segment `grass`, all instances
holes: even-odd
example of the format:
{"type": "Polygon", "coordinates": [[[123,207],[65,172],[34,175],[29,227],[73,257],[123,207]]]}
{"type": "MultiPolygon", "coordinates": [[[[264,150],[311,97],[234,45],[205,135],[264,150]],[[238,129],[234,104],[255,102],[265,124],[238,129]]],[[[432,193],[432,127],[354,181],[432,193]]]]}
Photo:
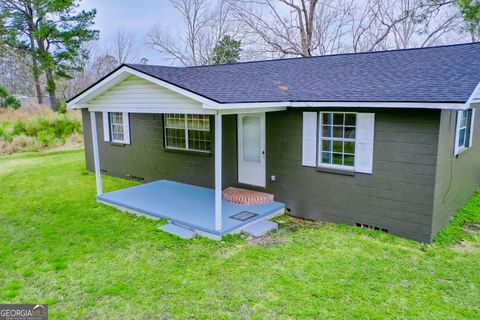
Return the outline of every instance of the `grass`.
{"type": "MultiPolygon", "coordinates": [[[[156,229],[161,222],[138,217],[95,202],[95,177],[84,169],[84,155],[82,151],[19,155],[0,158],[0,303],[49,303],[50,319],[240,319],[321,319],[328,318],[351,319],[479,319],[480,312],[480,237],[478,232],[462,230],[463,223],[480,222],[480,194],[476,194],[448,228],[442,232],[436,244],[425,245],[378,232],[324,223],[314,223],[286,217],[279,217],[280,230],[258,243],[249,243],[240,236],[227,236],[220,243],[205,239],[182,240],[156,229]]],[[[132,182],[106,177],[104,181],[105,189],[110,190],[131,186],[132,182]]]]}

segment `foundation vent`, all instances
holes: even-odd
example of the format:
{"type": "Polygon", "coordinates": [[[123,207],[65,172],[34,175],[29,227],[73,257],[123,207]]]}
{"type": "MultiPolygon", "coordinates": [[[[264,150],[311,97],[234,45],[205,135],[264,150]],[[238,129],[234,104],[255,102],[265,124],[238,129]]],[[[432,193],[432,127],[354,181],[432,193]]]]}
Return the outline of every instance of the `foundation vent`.
{"type": "Polygon", "coordinates": [[[145,180],[144,177],[142,177],[134,175],[127,175],[127,179],[128,178],[132,180],[143,182],[145,180]]]}
{"type": "Polygon", "coordinates": [[[368,224],[356,223],[355,225],[358,227],[368,229],[380,231],[387,233],[388,233],[388,229],[379,227],[377,226],[370,225],[368,224]]]}

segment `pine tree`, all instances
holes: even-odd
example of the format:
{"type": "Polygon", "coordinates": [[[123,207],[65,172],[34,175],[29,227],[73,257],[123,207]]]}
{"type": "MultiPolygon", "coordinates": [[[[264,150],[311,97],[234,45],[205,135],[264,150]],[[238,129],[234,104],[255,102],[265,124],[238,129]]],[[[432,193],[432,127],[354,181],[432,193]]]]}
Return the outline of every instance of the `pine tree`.
{"type": "Polygon", "coordinates": [[[79,68],[77,61],[88,53],[81,49],[82,43],[98,38],[98,31],[91,29],[97,10],[83,11],[77,11],[79,0],[0,0],[0,14],[5,16],[5,27],[7,31],[7,42],[11,45],[28,51],[32,57],[32,72],[36,85],[38,99],[41,104],[41,91],[39,79],[41,72],[44,72],[47,82],[46,90],[49,94],[52,109],[56,111],[58,107],[58,102],[56,92],[56,80],[60,78],[70,78],[70,72],[79,68]]]}
{"type": "Polygon", "coordinates": [[[232,64],[238,62],[241,51],[241,42],[234,39],[227,35],[222,38],[218,43],[213,50],[212,64],[232,64]]]}

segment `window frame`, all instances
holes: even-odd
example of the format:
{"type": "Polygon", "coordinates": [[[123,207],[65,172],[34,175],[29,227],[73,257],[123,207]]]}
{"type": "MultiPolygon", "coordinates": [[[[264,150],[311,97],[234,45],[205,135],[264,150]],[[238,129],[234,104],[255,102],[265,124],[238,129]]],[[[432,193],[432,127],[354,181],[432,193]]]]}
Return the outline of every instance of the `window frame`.
{"type": "Polygon", "coordinates": [[[188,114],[168,113],[164,113],[162,119],[163,117],[163,121],[164,149],[169,150],[191,153],[200,153],[206,155],[211,155],[211,145],[212,141],[211,136],[211,119],[210,115],[206,114],[188,114]],[[209,150],[204,150],[194,149],[190,147],[189,142],[189,131],[200,131],[209,133],[209,150]],[[168,145],[167,129],[179,129],[183,130],[184,134],[185,142],[185,148],[176,147],[168,145]],[[188,127],[189,115],[205,116],[208,121],[208,129],[190,128],[188,127]],[[182,115],[184,122],[183,128],[171,127],[167,126],[167,115],[182,115]]]}
{"type": "Polygon", "coordinates": [[[124,116],[123,112],[108,112],[108,117],[110,133],[110,141],[113,143],[126,144],[125,129],[129,130],[129,128],[125,128],[124,125],[124,121],[123,116],[124,116]],[[114,139],[114,126],[116,127],[120,127],[122,132],[123,139],[119,140],[118,139],[114,139]],[[114,114],[120,115],[119,119],[121,120],[120,125],[119,123],[115,123],[112,121],[114,116],[114,114]]]}
{"type": "Polygon", "coordinates": [[[455,151],[456,149],[455,155],[457,156],[461,153],[470,148],[472,144],[471,141],[471,137],[473,133],[474,114],[475,114],[472,108],[468,109],[456,111],[455,134],[455,151]],[[460,134],[462,130],[465,130],[464,143],[460,146],[460,134]],[[465,125],[463,126],[461,125],[463,121],[463,115],[466,113],[465,125]]]}
{"type": "MultiPolygon", "coordinates": [[[[318,134],[317,143],[317,168],[321,168],[337,170],[352,172],[355,172],[355,157],[356,153],[357,121],[357,116],[358,112],[342,111],[322,111],[318,113],[317,122],[317,130],[318,134]],[[334,138],[332,133],[332,137],[323,137],[323,115],[325,114],[342,114],[344,117],[344,121],[342,127],[343,132],[345,132],[345,114],[351,114],[355,115],[355,138],[334,138]],[[353,143],[355,149],[353,154],[347,153],[348,155],[352,155],[354,160],[353,165],[335,164],[322,163],[323,149],[323,140],[332,141],[337,141],[342,142],[342,160],[345,155],[345,150],[344,143],[349,142],[353,143]]],[[[328,151],[333,154],[333,146],[332,151],[328,151]]],[[[334,125],[332,121],[332,128],[334,125]]]]}

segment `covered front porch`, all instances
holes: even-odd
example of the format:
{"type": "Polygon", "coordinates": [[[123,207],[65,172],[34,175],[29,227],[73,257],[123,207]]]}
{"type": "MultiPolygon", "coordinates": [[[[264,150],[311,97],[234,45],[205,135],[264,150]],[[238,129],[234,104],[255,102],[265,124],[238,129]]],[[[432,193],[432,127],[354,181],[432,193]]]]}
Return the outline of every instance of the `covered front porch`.
{"type": "Polygon", "coordinates": [[[97,196],[98,201],[106,204],[113,205],[121,209],[148,216],[166,219],[176,225],[181,226],[214,239],[218,239],[225,234],[239,232],[244,228],[263,219],[267,219],[282,213],[284,208],[284,204],[276,202],[266,204],[250,205],[235,204],[222,199],[221,229],[216,229],[215,220],[215,190],[197,186],[165,180],[160,180],[116,191],[106,193],[97,196]]]}
{"type": "Polygon", "coordinates": [[[222,192],[224,188],[233,186],[253,186],[257,189],[267,190],[267,181],[275,181],[275,175],[267,179],[266,168],[266,113],[286,110],[284,103],[277,104],[233,103],[226,105],[173,84],[147,72],[125,65],[69,101],[69,107],[86,109],[82,114],[89,122],[83,124],[91,128],[91,155],[93,159],[90,167],[96,174],[97,197],[99,201],[136,213],[165,218],[178,225],[190,228],[215,238],[224,234],[237,231],[253,221],[260,220],[282,210],[283,204],[273,202],[266,205],[240,205],[226,202],[222,192]],[[158,181],[119,191],[103,193],[102,174],[131,178],[143,181],[158,181]],[[234,214],[251,211],[254,215],[245,220],[232,218],[234,214]],[[230,119],[235,116],[236,124],[230,122],[223,130],[224,117],[230,119]],[[229,141],[224,144],[223,137],[224,130],[229,141]],[[150,118],[138,117],[137,114],[149,114],[150,118]],[[181,181],[188,184],[180,184],[172,181],[181,181]],[[100,122],[97,127],[97,115],[100,122]]]}
{"type": "MultiPolygon", "coordinates": [[[[254,235],[261,225],[275,224],[265,220],[283,213],[285,205],[276,201],[265,204],[237,204],[226,201],[222,190],[227,187],[239,185],[244,186],[253,185],[256,190],[265,188],[266,184],[265,161],[265,113],[237,110],[233,113],[237,115],[241,130],[252,129],[253,134],[239,134],[235,139],[242,137],[245,141],[239,140],[239,144],[245,143],[255,144],[256,148],[244,148],[251,153],[238,157],[238,184],[230,178],[233,174],[227,173],[228,179],[223,181],[224,170],[232,170],[230,166],[223,166],[222,117],[228,113],[216,112],[210,117],[212,124],[212,145],[210,158],[214,165],[213,186],[195,182],[197,175],[203,176],[202,167],[198,166],[197,171],[189,173],[188,177],[180,179],[159,174],[155,179],[172,179],[170,180],[160,180],[121,190],[104,193],[102,185],[102,172],[108,172],[100,165],[101,151],[98,143],[107,144],[98,136],[96,111],[90,111],[90,123],[92,139],[93,162],[97,185],[97,200],[102,203],[116,207],[123,210],[155,218],[163,218],[168,220],[170,224],[161,227],[162,230],[182,236],[185,230],[217,240],[226,234],[244,231],[254,235]],[[241,119],[258,120],[253,123],[241,119]],[[244,161],[248,158],[252,158],[252,161],[244,161]],[[252,228],[257,229],[252,232],[252,228]]],[[[130,146],[137,146],[141,142],[136,121],[132,126],[132,138],[130,146]]],[[[160,155],[156,164],[154,159],[152,165],[163,166],[165,163],[160,155]]],[[[198,158],[205,155],[190,154],[191,159],[198,158]]],[[[125,164],[128,169],[130,161],[125,164]]],[[[104,132],[104,137],[109,135],[104,132]]],[[[224,154],[229,154],[230,149],[224,154]]]]}

